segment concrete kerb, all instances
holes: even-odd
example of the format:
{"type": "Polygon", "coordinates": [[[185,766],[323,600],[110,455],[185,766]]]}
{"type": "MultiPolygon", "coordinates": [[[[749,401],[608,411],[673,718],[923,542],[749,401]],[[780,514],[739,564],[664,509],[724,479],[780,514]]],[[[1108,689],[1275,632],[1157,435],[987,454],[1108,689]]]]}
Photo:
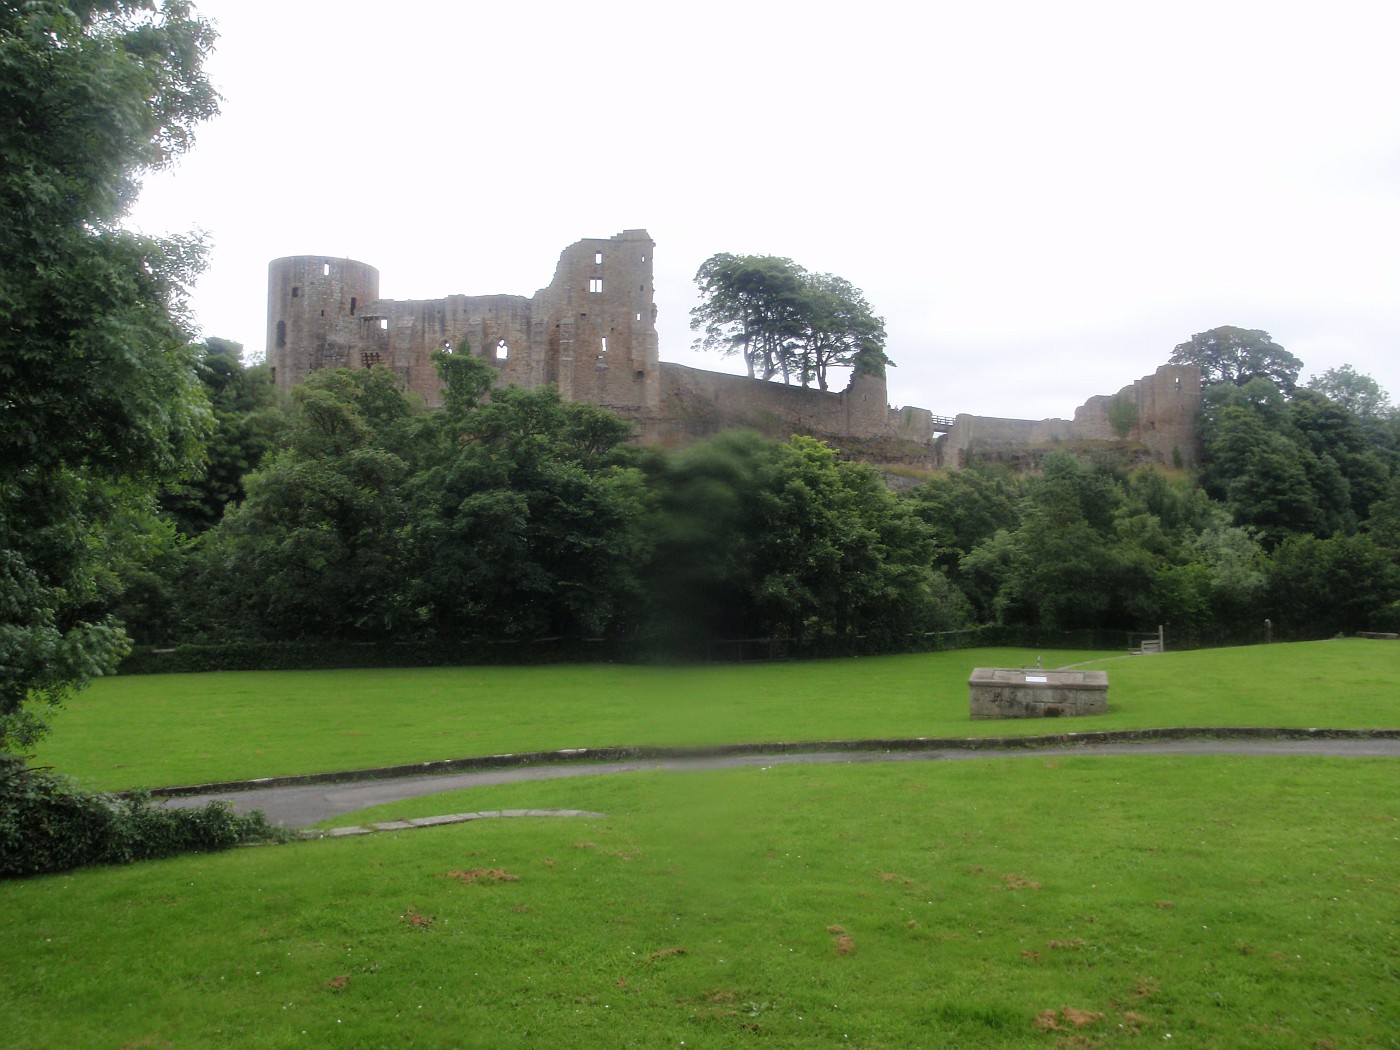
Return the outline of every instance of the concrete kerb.
{"type": "Polygon", "coordinates": [[[345,783],[403,777],[514,768],[533,765],[648,760],[699,760],[732,756],[798,754],[802,753],[949,750],[1006,750],[1198,739],[1245,740],[1400,739],[1400,728],[1345,729],[1270,727],[1177,727],[1171,728],[1074,732],[1004,737],[942,738],[888,738],[791,742],[743,743],[699,747],[623,746],[566,749],[472,757],[352,770],[153,788],[148,792],[152,798],[170,798],[273,788],[345,783]]]}
{"type": "Polygon", "coordinates": [[[367,825],[342,827],[327,830],[309,829],[298,832],[298,838],[305,839],[337,838],[416,828],[441,826],[485,819],[504,819],[526,817],[579,817],[593,819],[604,819],[605,814],[590,811],[574,810],[552,810],[532,809],[528,810],[504,810],[451,814],[394,821],[375,822],[367,825]]]}

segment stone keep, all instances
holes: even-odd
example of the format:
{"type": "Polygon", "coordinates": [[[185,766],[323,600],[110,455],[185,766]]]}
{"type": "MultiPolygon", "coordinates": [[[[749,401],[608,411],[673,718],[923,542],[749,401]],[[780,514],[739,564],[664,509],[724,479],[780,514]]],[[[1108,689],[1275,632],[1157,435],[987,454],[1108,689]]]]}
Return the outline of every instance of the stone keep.
{"type": "Polygon", "coordinates": [[[286,392],[318,368],[383,366],[397,372],[407,388],[433,407],[441,405],[441,387],[432,363],[432,353],[467,342],[472,353],[499,368],[503,384],[535,389],[554,384],[565,400],[589,402],[637,418],[653,415],[660,401],[660,370],[652,281],[654,244],[645,230],[629,230],[610,238],[584,239],[562,251],[552,282],[530,298],[516,295],[454,296],[433,300],[391,300],[379,298],[379,271],[363,262],[317,256],[294,256],[274,260],[269,267],[267,357],[278,389],[286,392]]]}

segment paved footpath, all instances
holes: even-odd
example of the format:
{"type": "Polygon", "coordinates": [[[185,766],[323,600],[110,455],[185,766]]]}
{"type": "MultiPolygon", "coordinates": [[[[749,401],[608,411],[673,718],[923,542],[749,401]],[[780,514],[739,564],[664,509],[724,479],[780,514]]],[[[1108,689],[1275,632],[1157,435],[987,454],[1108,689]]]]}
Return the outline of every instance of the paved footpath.
{"type": "Polygon", "coordinates": [[[238,813],[261,809],[273,823],[296,829],[372,806],[456,790],[494,785],[656,770],[696,771],[809,763],[858,763],[1027,758],[1058,754],[1081,755],[1215,755],[1383,757],[1400,758],[1400,738],[1375,739],[1181,740],[1008,749],[939,749],[899,751],[786,753],[526,766],[519,768],[232,791],[170,799],[166,804],[185,807],[201,806],[215,799],[227,800],[238,813]]]}

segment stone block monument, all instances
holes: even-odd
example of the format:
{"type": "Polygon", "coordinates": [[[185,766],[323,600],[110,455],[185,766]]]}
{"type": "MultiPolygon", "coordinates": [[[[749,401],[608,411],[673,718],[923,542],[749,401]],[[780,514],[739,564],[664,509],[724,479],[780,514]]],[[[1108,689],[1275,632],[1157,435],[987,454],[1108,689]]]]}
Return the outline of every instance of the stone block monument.
{"type": "Polygon", "coordinates": [[[969,680],[970,697],[969,706],[971,719],[1033,718],[1107,714],[1108,675],[1105,671],[975,668],[969,680]]]}

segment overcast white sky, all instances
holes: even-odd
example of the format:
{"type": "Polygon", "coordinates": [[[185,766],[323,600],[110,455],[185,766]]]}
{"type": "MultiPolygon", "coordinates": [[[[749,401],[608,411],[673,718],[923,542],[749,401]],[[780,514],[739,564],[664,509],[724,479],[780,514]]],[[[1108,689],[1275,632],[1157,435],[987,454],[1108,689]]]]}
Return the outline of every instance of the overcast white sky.
{"type": "Polygon", "coordinates": [[[1305,362],[1304,377],[1350,362],[1400,399],[1400,11],[1393,0],[1310,2],[841,2],[448,2],[442,0],[196,0],[221,33],[209,70],[224,98],[223,111],[176,169],[148,179],[131,224],[151,232],[208,231],[213,256],[192,303],[205,334],[235,339],[260,356],[265,344],[267,262],[291,253],[348,256],[379,268],[383,296],[402,299],[505,292],[530,295],[549,282],[561,248],[579,239],[645,227],[654,240],[662,359],[739,372],[741,364],[691,352],[695,269],[714,252],[776,254],[853,281],[888,322],[891,402],[950,415],[1067,416],[1091,394],[1113,392],[1167,360],[1175,344],[1219,324],[1263,329],[1305,362]]]}

